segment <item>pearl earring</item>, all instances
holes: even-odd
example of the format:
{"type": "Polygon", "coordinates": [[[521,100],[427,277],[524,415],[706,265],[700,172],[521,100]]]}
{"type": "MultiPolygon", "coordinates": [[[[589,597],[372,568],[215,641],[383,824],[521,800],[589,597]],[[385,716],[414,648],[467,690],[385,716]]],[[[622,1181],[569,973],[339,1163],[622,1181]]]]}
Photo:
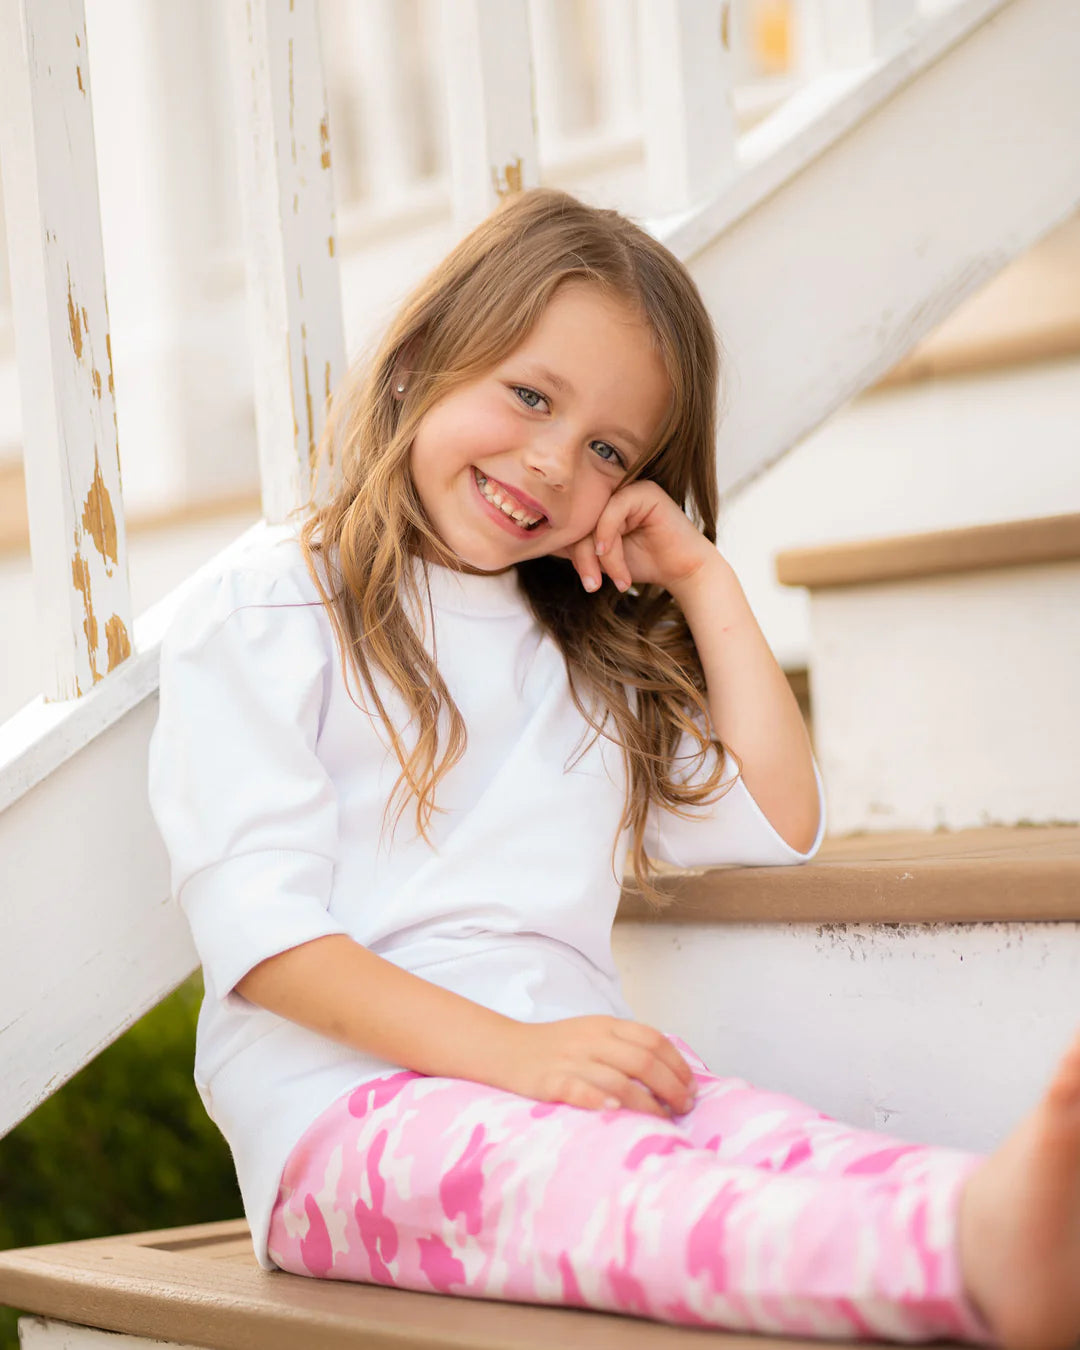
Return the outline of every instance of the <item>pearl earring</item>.
{"type": "Polygon", "coordinates": [[[398,384],[395,391],[399,394],[404,394],[406,386],[403,384],[398,384]]]}

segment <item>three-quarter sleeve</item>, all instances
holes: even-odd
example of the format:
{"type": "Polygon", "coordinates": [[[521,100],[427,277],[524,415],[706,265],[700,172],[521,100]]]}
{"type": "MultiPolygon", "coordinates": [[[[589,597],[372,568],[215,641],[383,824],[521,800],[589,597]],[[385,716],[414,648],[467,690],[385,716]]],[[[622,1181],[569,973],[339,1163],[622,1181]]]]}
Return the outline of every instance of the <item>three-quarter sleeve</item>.
{"type": "MultiPolygon", "coordinates": [[[[687,809],[689,819],[653,803],[646,822],[645,853],[659,861],[682,867],[729,865],[766,866],[797,864],[811,859],[820,846],[825,830],[825,805],[823,787],[817,764],[813,765],[818,794],[819,822],[816,838],[805,853],[792,848],[773,827],[738,774],[733,757],[725,754],[720,788],[723,795],[710,802],[687,809]]],[[[684,758],[692,764],[699,742],[686,735],[679,746],[675,763],[684,758]]],[[[703,781],[715,763],[715,751],[711,751],[698,771],[684,774],[682,781],[703,781]]]]}
{"type": "Polygon", "coordinates": [[[330,659],[316,608],[291,576],[236,569],[197,584],[176,613],[161,647],[159,716],[149,746],[149,793],[151,809],[169,854],[172,892],[186,914],[204,970],[208,993],[248,1011],[253,1007],[233,988],[260,961],[317,937],[346,931],[328,912],[338,841],[338,807],[335,789],[317,750],[330,659]]]}

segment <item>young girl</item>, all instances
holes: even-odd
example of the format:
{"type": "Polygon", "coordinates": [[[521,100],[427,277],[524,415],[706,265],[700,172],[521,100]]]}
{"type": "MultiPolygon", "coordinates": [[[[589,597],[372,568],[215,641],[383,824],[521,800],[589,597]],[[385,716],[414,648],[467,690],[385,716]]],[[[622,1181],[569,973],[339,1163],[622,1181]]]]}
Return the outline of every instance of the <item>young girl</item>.
{"type": "Polygon", "coordinates": [[[710,320],[684,267],[630,221],[549,190],[514,197],[462,242],[406,303],[366,373],[338,393],[322,450],[344,474],[338,495],[196,587],[162,645],[160,718],[151,745],[151,800],[206,975],[195,1075],[205,1105],[231,1145],[259,1263],[305,1275],[501,1299],[586,1306],[678,1322],[818,1337],[957,1338],[1035,1349],[1067,1346],[1080,1330],[1080,1040],[1034,1114],[991,1160],[848,1128],[795,1101],[711,1072],[685,1043],[634,1020],[620,993],[609,942],[625,864],[649,890],[650,862],[796,864],[814,854],[823,832],[821,793],[802,719],[731,570],[715,546],[714,418],[718,357],[710,320]]]}

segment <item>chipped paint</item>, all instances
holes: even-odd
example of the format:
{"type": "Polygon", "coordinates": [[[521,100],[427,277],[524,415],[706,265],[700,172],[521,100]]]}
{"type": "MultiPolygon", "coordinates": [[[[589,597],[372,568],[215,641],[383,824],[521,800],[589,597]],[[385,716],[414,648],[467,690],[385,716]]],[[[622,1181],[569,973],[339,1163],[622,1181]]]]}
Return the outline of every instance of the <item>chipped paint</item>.
{"type": "Polygon", "coordinates": [[[523,176],[522,160],[520,156],[507,164],[501,169],[492,169],[492,179],[495,192],[501,199],[522,191],[523,176]]]}
{"type": "Polygon", "coordinates": [[[331,164],[328,118],[325,114],[320,121],[319,128],[321,148],[321,164],[322,168],[329,169],[331,164]]]}
{"type": "Polygon", "coordinates": [[[120,617],[114,613],[106,623],[106,635],[108,666],[110,672],[131,655],[131,644],[127,629],[120,617]]]}
{"type": "Polygon", "coordinates": [[[730,34],[730,16],[731,8],[730,4],[724,4],[721,11],[720,30],[721,43],[725,51],[731,51],[730,34]]]}
{"type": "Polygon", "coordinates": [[[81,68],[77,65],[76,70],[78,87],[80,91],[85,94],[85,90],[82,78],[81,68]]]}
{"type": "Polygon", "coordinates": [[[95,396],[100,401],[102,397],[103,389],[101,375],[97,369],[93,368],[91,372],[91,378],[95,396]]]}
{"type": "Polygon", "coordinates": [[[84,503],[81,523],[84,529],[90,536],[110,572],[109,563],[115,566],[118,560],[116,520],[109,493],[101,472],[97,450],[95,446],[94,474],[91,486],[84,503]]]}
{"type": "Polygon", "coordinates": [[[69,270],[68,277],[68,308],[69,328],[72,346],[77,360],[81,360],[83,344],[82,331],[79,314],[74,302],[71,279],[69,270]]]}
{"type": "Polygon", "coordinates": [[[298,295],[299,299],[303,301],[304,295],[302,269],[300,264],[298,262],[296,269],[296,275],[298,295]]]}
{"type": "Polygon", "coordinates": [[[72,562],[72,578],[75,589],[81,594],[84,613],[83,630],[87,640],[87,652],[93,680],[95,684],[103,677],[97,668],[98,624],[93,609],[89,568],[78,546],[78,535],[75,539],[76,546],[72,562]]]}
{"type": "Polygon", "coordinates": [[[111,348],[111,334],[107,331],[105,336],[105,340],[108,362],[108,391],[110,396],[114,396],[115,392],[113,370],[113,362],[111,348]]]}
{"type": "Polygon", "coordinates": [[[330,235],[327,240],[328,246],[328,254],[332,259],[335,255],[335,243],[334,236],[330,235]]]}

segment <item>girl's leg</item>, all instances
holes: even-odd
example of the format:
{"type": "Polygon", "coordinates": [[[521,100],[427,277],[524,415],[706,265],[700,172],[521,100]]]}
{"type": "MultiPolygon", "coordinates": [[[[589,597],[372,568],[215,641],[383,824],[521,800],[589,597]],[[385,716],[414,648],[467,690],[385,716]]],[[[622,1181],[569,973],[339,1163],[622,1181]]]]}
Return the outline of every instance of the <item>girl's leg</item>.
{"type": "MultiPolygon", "coordinates": [[[[694,1145],[711,1150],[721,1162],[785,1175],[876,1179],[865,1188],[866,1210],[859,1223],[835,1224],[815,1209],[804,1212],[803,1223],[775,1228],[776,1244],[760,1255],[778,1266],[775,1284],[784,1284],[783,1268],[791,1267],[791,1283],[798,1283],[797,1268],[806,1258],[806,1244],[835,1286],[853,1290],[848,1309],[855,1320],[866,1321],[866,1334],[916,1340],[949,1309],[957,1318],[950,1334],[970,1340],[991,1342],[989,1331],[964,1292],[957,1237],[960,1201],[966,1182],[985,1160],[979,1155],[945,1147],[914,1144],[883,1133],[852,1127],[788,1096],[759,1089],[739,1078],[715,1076],[681,1038],[670,1037],[694,1068],[698,1092],[694,1109],[680,1121],[694,1145]],[[875,1246],[876,1276],[888,1307],[866,1287],[871,1302],[863,1309],[857,1271],[866,1268],[866,1244],[872,1232],[875,1246]],[[816,1250],[814,1235],[823,1224],[833,1232],[827,1244],[816,1250]]],[[[842,1202],[843,1187],[824,1187],[814,1205],[842,1202]]]]}
{"type": "Polygon", "coordinates": [[[401,1073],[362,1088],[334,1104],[309,1130],[287,1163],[270,1230],[270,1257],[296,1273],[509,1300],[586,1306],[684,1323],[827,1337],[879,1336],[912,1340],[980,1334],[950,1283],[951,1269],[941,1254],[954,1235],[924,1191],[904,1192],[883,1175],[817,1175],[730,1164],[694,1142],[684,1125],[626,1111],[596,1113],[540,1103],[472,1083],[401,1073]]]}

